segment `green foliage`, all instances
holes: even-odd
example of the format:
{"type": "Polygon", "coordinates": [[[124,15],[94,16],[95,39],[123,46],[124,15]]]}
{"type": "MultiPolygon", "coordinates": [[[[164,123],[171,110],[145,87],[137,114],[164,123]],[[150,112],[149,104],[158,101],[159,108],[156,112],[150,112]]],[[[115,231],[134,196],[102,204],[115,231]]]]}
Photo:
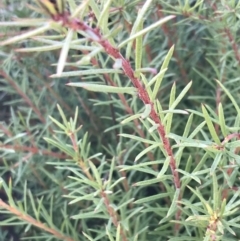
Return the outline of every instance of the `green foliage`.
{"type": "Polygon", "coordinates": [[[103,1],[51,0],[22,1],[13,0],[1,2],[0,27],[0,99],[0,154],[1,158],[0,221],[0,240],[9,240],[124,241],[179,241],[184,240],[205,241],[221,240],[225,241],[238,240],[240,236],[239,211],[240,204],[239,191],[240,103],[238,83],[240,59],[238,30],[240,9],[240,1],[163,0],[109,0],[103,1]]]}

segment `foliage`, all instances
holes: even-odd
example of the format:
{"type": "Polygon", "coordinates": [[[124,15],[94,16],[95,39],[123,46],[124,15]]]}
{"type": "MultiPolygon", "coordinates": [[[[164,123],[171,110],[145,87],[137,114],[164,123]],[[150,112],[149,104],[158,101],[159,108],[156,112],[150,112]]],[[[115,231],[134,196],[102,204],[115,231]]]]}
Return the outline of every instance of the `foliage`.
{"type": "Polygon", "coordinates": [[[236,240],[240,237],[239,210],[240,205],[239,190],[240,101],[238,88],[240,59],[238,30],[240,9],[240,2],[235,0],[180,0],[107,0],[103,1],[91,0],[47,0],[25,1],[12,0],[1,3],[0,69],[1,117],[0,130],[1,150],[0,235],[0,240],[82,240],[139,241],[154,240],[159,241],[204,240],[236,240]]]}

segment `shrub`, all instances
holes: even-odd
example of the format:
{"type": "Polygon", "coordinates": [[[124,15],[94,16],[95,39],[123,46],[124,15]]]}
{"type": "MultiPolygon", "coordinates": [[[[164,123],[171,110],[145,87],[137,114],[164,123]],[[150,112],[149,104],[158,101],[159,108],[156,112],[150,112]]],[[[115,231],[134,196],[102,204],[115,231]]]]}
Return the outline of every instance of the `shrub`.
{"type": "Polygon", "coordinates": [[[122,1],[108,0],[104,1],[88,0],[83,1],[65,0],[38,0],[36,1],[15,1],[1,3],[1,68],[0,73],[1,87],[1,179],[0,208],[2,229],[0,233],[1,240],[94,240],[139,241],[154,240],[158,241],[203,240],[237,240],[240,236],[239,225],[239,147],[240,143],[239,124],[240,120],[239,93],[237,85],[240,60],[238,28],[239,24],[240,1],[168,0],[122,1]]]}

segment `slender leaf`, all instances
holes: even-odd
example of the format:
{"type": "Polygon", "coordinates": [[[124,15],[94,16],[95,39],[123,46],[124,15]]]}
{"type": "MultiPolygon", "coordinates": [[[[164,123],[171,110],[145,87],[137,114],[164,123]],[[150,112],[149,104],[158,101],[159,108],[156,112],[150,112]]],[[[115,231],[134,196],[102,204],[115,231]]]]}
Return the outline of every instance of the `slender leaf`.
{"type": "Polygon", "coordinates": [[[83,83],[69,83],[66,85],[76,87],[81,87],[86,89],[90,91],[106,93],[125,93],[133,95],[137,94],[136,93],[136,89],[133,87],[117,87],[105,85],[93,84],[85,83],[81,82],[83,83]]]}
{"type": "MultiPolygon", "coordinates": [[[[155,100],[158,92],[160,88],[163,78],[165,71],[162,75],[163,70],[167,68],[171,58],[174,50],[174,46],[172,46],[168,52],[161,67],[159,74],[156,77],[155,75],[156,81],[156,82],[154,86],[153,93],[151,97],[152,99],[150,100],[155,100]]],[[[152,81],[153,83],[153,80],[152,81]]]]}
{"type": "Polygon", "coordinates": [[[204,117],[208,126],[209,130],[214,141],[218,144],[220,144],[221,143],[217,134],[214,127],[209,115],[205,107],[203,106],[205,105],[202,105],[202,109],[204,117]]]}
{"type": "Polygon", "coordinates": [[[135,39],[140,36],[145,34],[159,26],[172,19],[176,17],[174,15],[170,15],[158,21],[144,29],[131,36],[126,40],[121,43],[118,47],[121,48],[129,42],[135,39]]]}
{"type": "Polygon", "coordinates": [[[179,198],[180,192],[181,191],[178,187],[175,191],[175,193],[172,200],[171,205],[166,216],[167,217],[169,217],[177,208],[177,202],[179,198]]]}
{"type": "Polygon", "coordinates": [[[154,195],[139,199],[133,203],[137,204],[140,204],[156,200],[166,197],[167,197],[171,194],[167,193],[160,193],[162,194],[158,194],[154,195]]]}

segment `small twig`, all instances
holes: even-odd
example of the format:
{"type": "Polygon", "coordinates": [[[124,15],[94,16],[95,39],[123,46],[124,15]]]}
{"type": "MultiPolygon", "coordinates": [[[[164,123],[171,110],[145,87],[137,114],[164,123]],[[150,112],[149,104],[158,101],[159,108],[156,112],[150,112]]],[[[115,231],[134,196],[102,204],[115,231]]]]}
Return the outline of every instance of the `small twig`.
{"type": "Polygon", "coordinates": [[[32,225],[37,227],[47,232],[52,234],[52,235],[58,239],[66,241],[75,241],[70,237],[66,236],[58,231],[58,230],[53,229],[48,227],[44,224],[38,221],[32,217],[19,211],[19,210],[14,207],[9,206],[9,205],[0,199],[0,207],[1,207],[7,210],[12,213],[12,214],[16,216],[21,220],[23,220],[29,224],[33,224],[32,225]]]}
{"type": "Polygon", "coordinates": [[[65,159],[69,158],[66,154],[62,153],[56,153],[51,151],[45,150],[40,149],[36,147],[17,145],[10,145],[0,144],[0,148],[12,150],[16,151],[29,152],[33,154],[36,154],[49,156],[60,159],[65,159]]]}
{"type": "MultiPolygon", "coordinates": [[[[110,217],[112,218],[112,221],[115,227],[117,228],[119,224],[120,224],[118,220],[118,216],[116,212],[111,205],[107,195],[104,191],[103,189],[100,194],[103,199],[103,201],[106,207],[110,217]]],[[[127,241],[127,238],[123,230],[122,226],[121,225],[120,234],[122,238],[122,241],[127,241]]]]}

